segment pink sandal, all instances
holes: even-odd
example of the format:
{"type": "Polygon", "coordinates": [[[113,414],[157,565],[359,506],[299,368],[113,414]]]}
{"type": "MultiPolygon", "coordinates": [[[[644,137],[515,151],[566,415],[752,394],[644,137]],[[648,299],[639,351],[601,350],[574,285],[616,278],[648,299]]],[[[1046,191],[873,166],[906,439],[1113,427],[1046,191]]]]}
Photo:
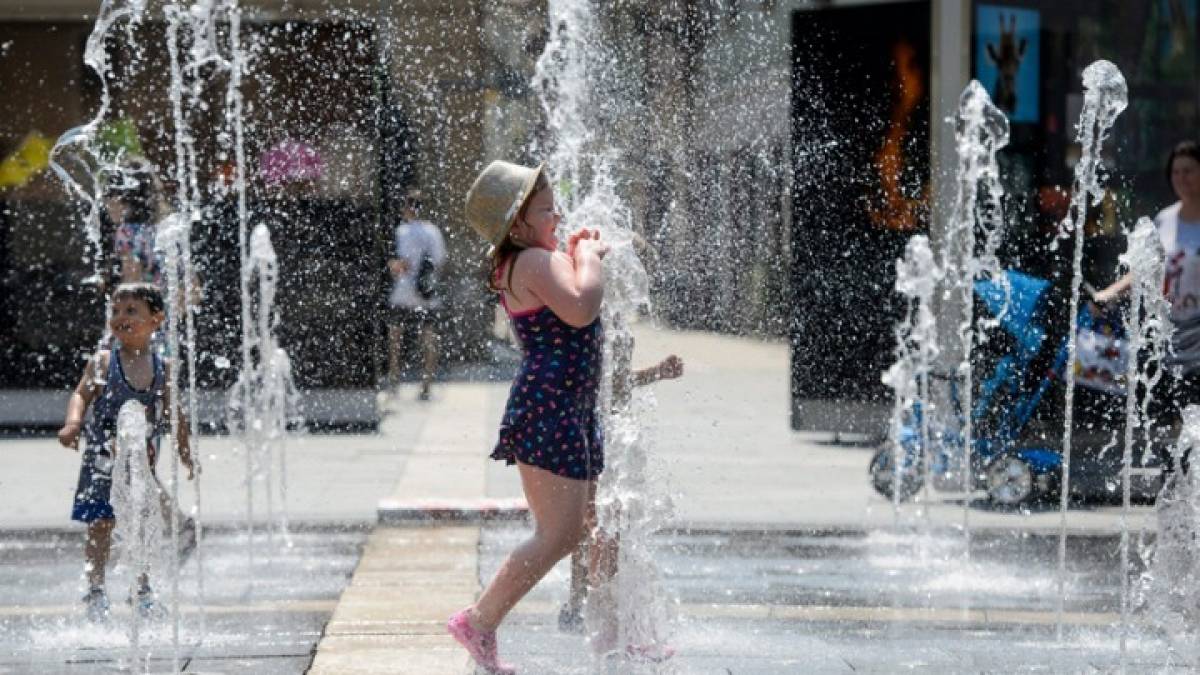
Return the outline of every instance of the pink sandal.
{"type": "Polygon", "coordinates": [[[652,643],[644,645],[626,645],[626,655],[631,658],[658,663],[663,662],[672,658],[676,652],[674,648],[668,645],[652,643]]]}
{"type": "Polygon", "coordinates": [[[495,631],[481,631],[472,626],[468,616],[470,608],[466,608],[453,615],[447,623],[447,630],[468,652],[478,665],[492,675],[515,675],[516,671],[513,667],[499,661],[495,631]]]}

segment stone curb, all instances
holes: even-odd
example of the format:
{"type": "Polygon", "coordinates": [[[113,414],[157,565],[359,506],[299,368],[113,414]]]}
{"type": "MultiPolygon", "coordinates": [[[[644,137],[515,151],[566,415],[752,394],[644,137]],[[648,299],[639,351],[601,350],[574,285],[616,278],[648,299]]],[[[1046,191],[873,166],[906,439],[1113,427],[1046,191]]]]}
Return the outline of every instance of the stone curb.
{"type": "Polygon", "coordinates": [[[418,525],[434,523],[443,525],[474,524],[496,521],[514,521],[527,519],[529,512],[528,506],[524,499],[429,499],[407,500],[385,499],[380,501],[377,511],[379,525],[418,525]]]}

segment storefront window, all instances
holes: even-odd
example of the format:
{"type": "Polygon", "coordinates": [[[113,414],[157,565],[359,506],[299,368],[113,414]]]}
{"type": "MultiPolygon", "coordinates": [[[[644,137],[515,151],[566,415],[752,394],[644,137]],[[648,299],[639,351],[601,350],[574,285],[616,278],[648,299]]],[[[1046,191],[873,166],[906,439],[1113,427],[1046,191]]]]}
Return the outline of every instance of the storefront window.
{"type": "Polygon", "coordinates": [[[1001,158],[1008,195],[1009,237],[1006,254],[1010,265],[1052,277],[1060,268],[1061,259],[1048,252],[1046,245],[1067,210],[1075,162],[1079,159],[1075,126],[1082,105],[1081,70],[1098,58],[1114,62],[1124,74],[1129,88],[1129,107],[1120,117],[1104,149],[1110,198],[1089,214],[1087,277],[1095,286],[1104,285],[1118,274],[1116,257],[1124,248],[1122,231],[1143,215],[1151,216],[1175,201],[1165,177],[1164,162],[1171,148],[1180,141],[1197,136],[1197,0],[1050,0],[1018,3],[974,2],[972,18],[972,71],[1012,122],[1012,141],[1001,158]]]}

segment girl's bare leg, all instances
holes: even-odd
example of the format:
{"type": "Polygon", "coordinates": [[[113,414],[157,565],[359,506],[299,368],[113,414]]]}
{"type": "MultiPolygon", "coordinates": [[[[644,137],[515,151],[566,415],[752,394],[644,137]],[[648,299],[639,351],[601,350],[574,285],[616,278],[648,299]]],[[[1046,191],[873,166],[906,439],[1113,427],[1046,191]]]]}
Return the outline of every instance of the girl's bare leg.
{"type": "Polygon", "coordinates": [[[111,538],[114,522],[113,518],[106,518],[92,521],[88,524],[85,551],[86,569],[89,587],[93,588],[102,587],[105,581],[105,572],[111,546],[111,538]]]}
{"type": "Polygon", "coordinates": [[[511,553],[480,597],[469,616],[476,628],[487,631],[494,630],[521,598],[560,560],[576,548],[585,533],[585,516],[587,508],[590,482],[557,476],[545,470],[518,463],[524,492],[535,521],[535,530],[532,537],[520,545],[511,553]]]}

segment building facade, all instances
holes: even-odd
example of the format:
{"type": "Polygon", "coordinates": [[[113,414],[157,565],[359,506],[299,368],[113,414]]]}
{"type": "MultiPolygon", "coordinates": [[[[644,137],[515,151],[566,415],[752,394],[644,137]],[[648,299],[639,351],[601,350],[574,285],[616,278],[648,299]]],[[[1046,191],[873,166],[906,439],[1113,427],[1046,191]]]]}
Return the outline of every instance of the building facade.
{"type": "MultiPolygon", "coordinates": [[[[898,311],[891,289],[893,264],[909,235],[926,232],[937,243],[954,187],[954,126],[948,120],[968,79],[978,78],[1013,121],[1011,150],[1003,154],[1010,234],[1003,249],[1005,262],[1037,274],[1054,275],[1057,263],[1044,246],[1063,210],[1077,151],[1073,138],[1082,68],[1097,57],[1114,61],[1130,81],[1131,102],[1110,143],[1111,198],[1089,224],[1089,275],[1098,284],[1113,273],[1121,226],[1172,201],[1160,166],[1170,145],[1196,128],[1196,1],[908,0],[631,0],[590,4],[611,62],[601,76],[614,102],[598,117],[606,144],[617,151],[619,190],[643,239],[656,314],[677,327],[789,338],[793,345],[794,426],[850,429],[856,420],[876,420],[887,399],[878,377],[890,358],[891,329],[898,311]]],[[[398,194],[411,185],[424,189],[427,216],[445,229],[449,247],[447,352],[467,362],[488,359],[495,301],[485,287],[481,244],[463,221],[461,199],[479,169],[495,157],[538,162],[546,125],[536,63],[552,33],[546,0],[376,1],[248,0],[240,3],[252,63],[244,84],[251,199],[271,223],[283,260],[282,339],[300,357],[302,385],[372,401],[381,367],[387,259],[398,194]],[[263,158],[298,149],[320,159],[320,175],[262,173],[263,158]]],[[[95,270],[76,205],[39,161],[46,143],[95,114],[103,89],[82,60],[97,6],[81,0],[0,1],[0,231],[1,390],[67,388],[98,335],[102,298],[86,281],[95,270]],[[49,347],[42,346],[34,301],[47,296],[66,309],[49,347]]],[[[175,165],[163,2],[150,2],[143,25],[110,38],[113,138],[129,138],[161,168],[175,165]]],[[[222,152],[224,82],[197,71],[209,103],[190,110],[207,216],[197,246],[206,251],[206,293],[219,307],[208,314],[206,357],[224,357],[236,328],[235,243],[229,238],[228,159],[222,152]]],[[[207,367],[214,390],[226,386],[230,373],[207,367]]]]}

